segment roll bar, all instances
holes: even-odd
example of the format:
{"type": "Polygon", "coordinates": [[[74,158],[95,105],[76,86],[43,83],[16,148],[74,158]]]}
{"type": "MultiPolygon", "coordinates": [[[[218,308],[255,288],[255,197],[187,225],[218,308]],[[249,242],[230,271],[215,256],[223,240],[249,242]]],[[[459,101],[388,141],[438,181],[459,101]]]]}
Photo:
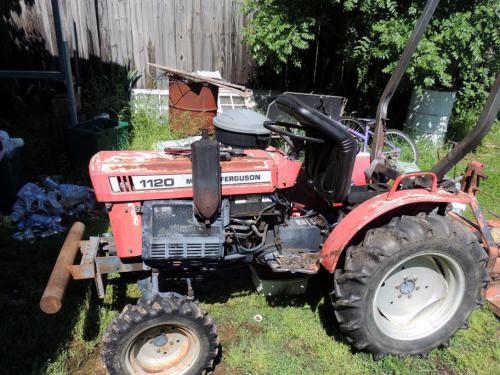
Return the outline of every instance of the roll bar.
{"type": "Polygon", "coordinates": [[[385,126],[387,119],[387,112],[389,104],[398,86],[425,31],[440,0],[428,0],[422,13],[415,26],[410,38],[407,43],[395,69],[392,74],[383,92],[378,104],[376,116],[376,123],[374,133],[374,137],[371,158],[373,160],[381,156],[385,138],[385,126]]]}

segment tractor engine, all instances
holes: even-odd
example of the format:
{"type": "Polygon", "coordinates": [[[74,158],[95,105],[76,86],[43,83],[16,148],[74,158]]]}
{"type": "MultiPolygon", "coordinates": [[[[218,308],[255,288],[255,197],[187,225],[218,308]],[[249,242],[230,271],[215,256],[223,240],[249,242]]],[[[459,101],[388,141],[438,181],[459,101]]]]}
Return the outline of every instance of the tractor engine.
{"type": "MultiPolygon", "coordinates": [[[[239,260],[253,260],[270,266],[275,271],[290,271],[290,261],[279,263],[279,257],[315,253],[319,251],[328,223],[321,215],[291,201],[289,193],[295,185],[301,169],[301,162],[289,157],[281,151],[265,145],[266,150],[257,148],[245,150],[229,147],[205,136],[183,152],[159,151],[137,152],[101,152],[95,155],[90,164],[90,173],[98,200],[106,203],[113,231],[117,254],[121,259],[141,257],[146,264],[156,268],[214,267],[224,262],[233,262],[239,260]]],[[[307,273],[308,267],[301,263],[299,271],[307,273]]]]}

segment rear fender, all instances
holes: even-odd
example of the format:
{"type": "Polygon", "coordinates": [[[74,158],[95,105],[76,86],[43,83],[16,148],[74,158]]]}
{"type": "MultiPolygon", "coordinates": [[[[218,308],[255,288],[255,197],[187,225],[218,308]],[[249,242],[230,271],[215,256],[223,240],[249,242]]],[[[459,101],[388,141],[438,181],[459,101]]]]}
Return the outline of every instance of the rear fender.
{"type": "Polygon", "coordinates": [[[383,225],[390,221],[392,217],[404,214],[413,214],[424,211],[428,212],[437,207],[450,203],[462,203],[477,209],[479,204],[474,196],[461,192],[454,194],[438,188],[434,184],[431,189],[410,189],[396,191],[394,185],[390,192],[379,195],[364,202],[353,209],[332,231],[324,243],[320,253],[320,261],[324,268],[332,273],[336,268],[338,262],[347,247],[360,241],[368,229],[383,225]]]}

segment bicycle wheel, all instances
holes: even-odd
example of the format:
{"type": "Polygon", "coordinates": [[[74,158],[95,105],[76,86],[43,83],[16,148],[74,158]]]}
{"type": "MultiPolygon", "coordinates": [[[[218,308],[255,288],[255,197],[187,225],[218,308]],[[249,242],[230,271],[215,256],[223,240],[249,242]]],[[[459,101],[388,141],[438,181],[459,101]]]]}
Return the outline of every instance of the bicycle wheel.
{"type": "Polygon", "coordinates": [[[358,148],[357,152],[367,150],[368,145],[366,145],[366,139],[364,138],[365,132],[365,127],[362,122],[355,118],[351,117],[345,117],[339,121],[346,127],[351,130],[351,134],[357,143],[358,148]]]}
{"type": "Polygon", "coordinates": [[[417,148],[415,143],[409,136],[399,130],[391,129],[386,130],[386,136],[383,151],[386,157],[392,160],[395,160],[406,163],[418,164],[419,157],[417,148]]]}

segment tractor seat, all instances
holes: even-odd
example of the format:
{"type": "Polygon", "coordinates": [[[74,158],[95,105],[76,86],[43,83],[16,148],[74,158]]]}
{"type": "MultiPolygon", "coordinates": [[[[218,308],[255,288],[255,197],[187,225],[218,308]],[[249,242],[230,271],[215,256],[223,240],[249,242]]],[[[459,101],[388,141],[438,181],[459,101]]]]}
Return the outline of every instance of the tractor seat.
{"type": "Polygon", "coordinates": [[[280,110],[297,120],[304,129],[306,136],[323,139],[325,144],[318,145],[317,143],[305,142],[305,155],[304,166],[308,183],[313,186],[314,190],[329,202],[343,202],[347,199],[351,184],[352,173],[357,149],[356,142],[345,127],[339,122],[306,105],[294,96],[287,94],[283,94],[276,99],[275,103],[280,110]]]}

